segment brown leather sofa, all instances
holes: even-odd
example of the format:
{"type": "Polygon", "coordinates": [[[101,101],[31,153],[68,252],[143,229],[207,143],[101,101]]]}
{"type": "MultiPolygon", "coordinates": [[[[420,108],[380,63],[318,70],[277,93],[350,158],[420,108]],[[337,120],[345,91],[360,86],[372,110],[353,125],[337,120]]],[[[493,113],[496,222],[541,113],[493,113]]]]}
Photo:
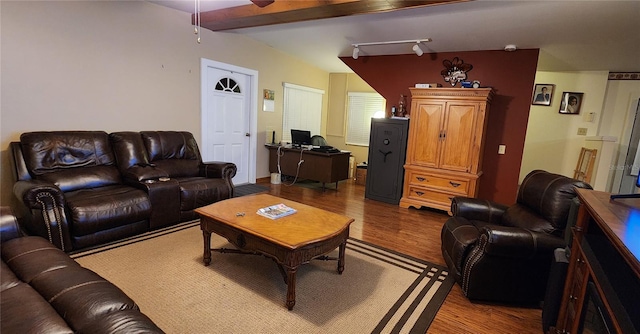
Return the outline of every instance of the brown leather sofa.
{"type": "Polygon", "coordinates": [[[14,193],[21,205],[17,212],[27,233],[44,237],[59,248],[67,252],[94,246],[196,218],[194,208],[232,197],[233,193],[232,179],[236,172],[234,163],[218,162],[203,163],[195,139],[191,133],[171,131],[123,132],[108,134],[103,131],[56,131],[52,132],[31,132],[22,134],[19,142],[11,142],[10,149],[13,157],[15,178],[14,193]]]}
{"type": "Polygon", "coordinates": [[[0,275],[0,333],[164,333],[148,317],[141,312],[135,302],[117,287],[94,272],[82,267],[65,253],[43,238],[36,236],[23,236],[15,218],[8,207],[0,207],[1,266],[0,275]]]}
{"type": "Polygon", "coordinates": [[[517,202],[510,206],[476,198],[454,197],[451,204],[452,217],[445,222],[441,231],[442,253],[450,272],[461,286],[464,293],[469,299],[498,302],[536,305],[543,300],[554,250],[566,247],[564,235],[572,200],[576,197],[575,188],[591,188],[588,184],[574,179],[540,170],[534,170],[525,177],[518,191],[517,202]]]}

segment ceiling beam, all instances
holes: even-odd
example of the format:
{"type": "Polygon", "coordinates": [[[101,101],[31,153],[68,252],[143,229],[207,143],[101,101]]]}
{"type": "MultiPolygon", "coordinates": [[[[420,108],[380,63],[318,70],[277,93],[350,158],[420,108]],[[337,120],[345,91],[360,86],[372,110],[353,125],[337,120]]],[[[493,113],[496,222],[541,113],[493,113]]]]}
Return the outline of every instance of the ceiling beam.
{"type": "MultiPolygon", "coordinates": [[[[366,14],[392,11],[402,9],[428,6],[467,1],[469,0],[303,0],[278,0],[262,8],[253,4],[227,8],[200,13],[201,27],[214,31],[220,31],[234,29],[313,20],[361,14],[366,14]]],[[[192,25],[196,18],[192,14],[192,25]]]]}

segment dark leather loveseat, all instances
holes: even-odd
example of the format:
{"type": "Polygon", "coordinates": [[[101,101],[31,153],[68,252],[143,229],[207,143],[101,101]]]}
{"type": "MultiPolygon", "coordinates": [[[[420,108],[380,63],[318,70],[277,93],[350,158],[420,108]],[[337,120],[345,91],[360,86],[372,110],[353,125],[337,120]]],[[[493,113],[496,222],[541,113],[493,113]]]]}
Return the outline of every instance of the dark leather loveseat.
{"type": "Polygon", "coordinates": [[[43,238],[36,236],[23,236],[15,218],[8,207],[0,207],[1,266],[0,271],[0,333],[8,333],[127,333],[163,333],[138,307],[123,291],[94,272],[82,267],[65,253],[43,238]]]}
{"type": "Polygon", "coordinates": [[[14,163],[14,193],[21,205],[17,210],[26,231],[30,234],[42,236],[61,249],[67,252],[94,246],[196,218],[195,208],[233,197],[233,185],[231,180],[237,171],[234,163],[218,162],[203,163],[194,137],[190,132],[168,131],[121,132],[109,134],[103,131],[57,131],[52,132],[31,132],[22,134],[19,142],[11,142],[10,147],[14,163]]]}
{"type": "Polygon", "coordinates": [[[446,221],[441,231],[442,255],[451,273],[461,286],[464,294],[470,299],[497,302],[536,305],[543,300],[555,249],[565,247],[564,233],[571,233],[565,230],[572,202],[576,196],[575,187],[591,189],[588,184],[568,177],[540,170],[534,170],[525,177],[518,191],[517,202],[509,206],[482,199],[461,197],[453,197],[451,208],[453,216],[446,221]]]}

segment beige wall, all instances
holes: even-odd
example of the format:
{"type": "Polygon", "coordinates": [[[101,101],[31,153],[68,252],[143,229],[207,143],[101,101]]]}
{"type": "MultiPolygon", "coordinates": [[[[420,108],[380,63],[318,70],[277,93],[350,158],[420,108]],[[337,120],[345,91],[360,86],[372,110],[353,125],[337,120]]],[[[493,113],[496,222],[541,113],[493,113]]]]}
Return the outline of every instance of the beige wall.
{"type": "Polygon", "coordinates": [[[616,167],[624,165],[624,157],[628,149],[628,143],[638,102],[640,98],[640,81],[622,80],[608,80],[608,72],[602,71],[590,72],[537,72],[535,83],[556,84],[551,107],[531,105],[520,178],[520,182],[532,169],[543,169],[573,177],[581,147],[589,147],[593,145],[590,141],[603,137],[606,142],[612,138],[616,139],[613,144],[605,143],[606,147],[613,147],[611,152],[600,152],[598,158],[605,157],[612,161],[599,161],[599,168],[593,172],[600,179],[595,185],[597,190],[612,192],[618,192],[621,176],[621,168],[616,167]],[[580,115],[563,115],[558,113],[561,95],[563,91],[585,93],[580,115]],[[579,127],[589,129],[586,136],[576,135],[579,127]],[[588,122],[587,115],[591,112],[595,113],[593,122],[588,122]]]}
{"type": "MultiPolygon", "coordinates": [[[[205,58],[255,70],[259,73],[259,109],[262,105],[262,89],[275,90],[275,113],[258,111],[257,178],[268,176],[268,152],[263,147],[268,126],[281,134],[283,81],[328,91],[330,74],[258,42],[240,35],[202,30],[202,43],[197,45],[189,14],[143,1],[4,1],[0,3],[1,27],[1,81],[0,116],[1,201],[6,204],[11,197],[12,180],[7,150],[10,141],[18,140],[22,132],[45,130],[103,130],[108,132],[130,130],[189,130],[200,140],[200,59],[205,58]]],[[[323,112],[326,116],[327,95],[323,112]]]]}
{"type": "Polygon", "coordinates": [[[355,160],[356,164],[368,161],[368,146],[347,145],[345,142],[346,117],[348,105],[347,96],[348,92],[376,92],[374,89],[357,75],[352,73],[330,73],[329,104],[326,137],[327,141],[330,145],[340,149],[350,151],[355,160]]]}
{"type": "Polygon", "coordinates": [[[586,137],[597,135],[598,126],[601,120],[603,103],[606,91],[608,72],[599,71],[589,72],[536,72],[535,84],[555,84],[555,88],[551,106],[545,106],[531,105],[520,174],[520,183],[531,170],[541,169],[568,176],[573,177],[580,151],[586,137]],[[580,92],[584,93],[579,115],[559,114],[562,92],[580,92]],[[587,128],[587,136],[577,135],[578,128],[587,128]],[[592,112],[596,114],[592,122],[588,121],[587,115],[592,112]]]}

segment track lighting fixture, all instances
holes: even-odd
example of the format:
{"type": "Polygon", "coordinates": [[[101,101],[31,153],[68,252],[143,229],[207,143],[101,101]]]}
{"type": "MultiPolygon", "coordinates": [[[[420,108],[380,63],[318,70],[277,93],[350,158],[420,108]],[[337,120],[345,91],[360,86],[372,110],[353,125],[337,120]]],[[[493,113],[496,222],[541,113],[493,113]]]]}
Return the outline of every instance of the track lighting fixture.
{"type": "Polygon", "coordinates": [[[433,40],[429,38],[424,38],[426,39],[408,40],[389,41],[381,42],[375,42],[355,43],[351,45],[354,47],[352,55],[353,59],[358,59],[359,51],[359,47],[361,46],[382,45],[395,44],[412,43],[416,44],[411,48],[418,56],[422,56],[424,52],[420,47],[420,43],[426,42],[430,42],[433,40]]]}
{"type": "Polygon", "coordinates": [[[423,55],[423,51],[420,47],[418,42],[416,42],[412,49],[416,54],[417,56],[421,56],[423,55]]]}
{"type": "Polygon", "coordinates": [[[201,43],[201,39],[200,34],[201,28],[200,13],[201,15],[200,6],[200,0],[194,0],[194,33],[196,34],[197,38],[197,43],[199,44],[201,43]]]}

